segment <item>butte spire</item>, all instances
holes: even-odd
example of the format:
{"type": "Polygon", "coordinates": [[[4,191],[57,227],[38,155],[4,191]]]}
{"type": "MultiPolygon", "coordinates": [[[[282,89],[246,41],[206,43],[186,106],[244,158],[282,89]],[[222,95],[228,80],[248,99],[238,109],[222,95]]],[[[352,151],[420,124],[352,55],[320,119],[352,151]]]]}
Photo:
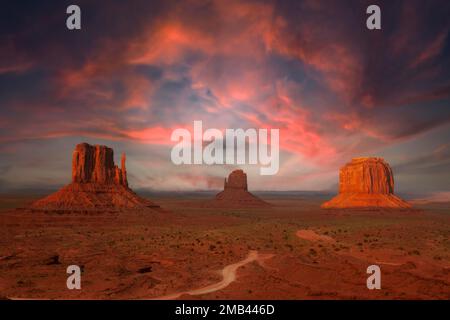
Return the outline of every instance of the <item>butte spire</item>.
{"type": "Polygon", "coordinates": [[[128,185],[126,166],[125,167],[126,157],[124,153],[122,155],[120,168],[114,164],[114,150],[106,146],[98,145],[93,146],[86,143],[81,143],[76,146],[72,156],[72,182],[64,187],[60,190],[48,196],[33,203],[30,208],[31,210],[42,211],[73,212],[88,212],[119,211],[127,209],[138,209],[159,208],[159,206],[148,200],[140,197],[131,190],[128,185]]]}

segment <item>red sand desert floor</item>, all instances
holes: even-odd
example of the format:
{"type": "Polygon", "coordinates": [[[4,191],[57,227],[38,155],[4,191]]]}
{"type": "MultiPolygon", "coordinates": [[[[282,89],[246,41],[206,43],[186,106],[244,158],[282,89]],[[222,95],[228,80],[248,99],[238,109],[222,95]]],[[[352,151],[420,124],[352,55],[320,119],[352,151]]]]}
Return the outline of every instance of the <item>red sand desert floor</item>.
{"type": "Polygon", "coordinates": [[[274,207],[244,209],[230,208],[226,209],[201,207],[205,199],[181,198],[151,198],[172,213],[156,212],[149,213],[137,212],[98,214],[63,214],[29,213],[9,208],[27,201],[24,197],[2,199],[3,208],[0,212],[0,296],[4,298],[61,299],[160,299],[168,298],[195,299],[450,299],[450,204],[437,206],[425,205],[420,210],[388,211],[321,210],[319,200],[298,197],[273,196],[264,199],[274,207]],[[81,290],[67,290],[66,285],[66,267],[74,263],[82,268],[81,290]],[[372,263],[381,267],[381,290],[368,290],[366,286],[366,269],[372,263]]]}

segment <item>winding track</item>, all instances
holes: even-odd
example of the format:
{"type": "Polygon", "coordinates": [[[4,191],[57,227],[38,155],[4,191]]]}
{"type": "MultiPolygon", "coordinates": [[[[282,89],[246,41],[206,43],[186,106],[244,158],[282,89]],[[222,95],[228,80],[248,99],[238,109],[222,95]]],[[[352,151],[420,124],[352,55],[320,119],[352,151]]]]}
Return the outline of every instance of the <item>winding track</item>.
{"type": "Polygon", "coordinates": [[[274,255],[268,254],[261,255],[257,251],[251,250],[245,259],[235,263],[225,266],[222,270],[222,274],[223,278],[220,282],[189,291],[181,292],[159,297],[151,299],[154,300],[169,300],[176,299],[185,294],[192,295],[200,295],[209,293],[221,290],[225,288],[229,285],[236,280],[237,275],[236,273],[239,268],[245,265],[254,261],[261,262],[272,257],[274,255]]]}

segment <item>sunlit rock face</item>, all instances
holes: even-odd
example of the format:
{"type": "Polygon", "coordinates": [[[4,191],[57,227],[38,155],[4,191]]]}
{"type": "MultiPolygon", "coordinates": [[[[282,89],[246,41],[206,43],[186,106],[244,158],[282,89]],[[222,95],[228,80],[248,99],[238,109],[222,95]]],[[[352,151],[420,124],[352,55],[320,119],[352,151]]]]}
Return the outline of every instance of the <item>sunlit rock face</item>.
{"type": "Polygon", "coordinates": [[[381,158],[370,157],[364,158],[355,158],[340,169],[339,182],[339,194],[331,200],[322,204],[322,208],[340,208],[375,207],[400,208],[408,208],[412,206],[405,201],[394,195],[394,178],[392,170],[388,163],[381,158]]]}
{"type": "Polygon", "coordinates": [[[347,164],[340,170],[339,193],[357,193],[380,194],[394,194],[394,182],[392,170],[388,164],[381,158],[354,158],[351,162],[347,164]]]}
{"type": "Polygon", "coordinates": [[[114,183],[128,187],[125,164],[125,154],[122,154],[121,168],[114,164],[114,150],[106,146],[97,145],[93,146],[86,143],[81,143],[76,146],[72,158],[72,183],[85,183],[108,184],[114,183]]]}
{"type": "Polygon", "coordinates": [[[97,145],[93,146],[86,143],[81,143],[76,146],[73,152],[72,161],[72,182],[58,191],[46,197],[35,202],[31,205],[30,209],[40,211],[82,212],[101,211],[119,211],[123,209],[157,208],[158,206],[146,199],[141,198],[132,191],[128,185],[125,154],[122,154],[121,164],[121,168],[114,164],[114,150],[106,146],[97,145]]]}

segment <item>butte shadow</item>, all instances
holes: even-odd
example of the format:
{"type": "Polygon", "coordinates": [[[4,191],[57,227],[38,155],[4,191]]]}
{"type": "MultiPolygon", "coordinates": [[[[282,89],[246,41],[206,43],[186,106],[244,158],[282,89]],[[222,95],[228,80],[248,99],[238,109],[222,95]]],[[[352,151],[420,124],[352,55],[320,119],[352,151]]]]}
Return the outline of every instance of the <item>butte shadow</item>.
{"type": "Polygon", "coordinates": [[[146,199],[140,197],[129,188],[125,164],[126,158],[122,153],[121,168],[114,164],[114,156],[113,149],[106,146],[97,145],[93,146],[86,143],[81,143],[76,146],[72,158],[72,182],[56,192],[31,204],[27,209],[34,211],[38,211],[64,213],[78,212],[82,213],[97,212],[115,212],[127,210],[163,211],[158,205],[146,199]]]}
{"type": "Polygon", "coordinates": [[[339,194],[328,202],[323,203],[321,207],[326,209],[365,208],[410,209],[411,205],[394,194],[394,178],[392,170],[387,162],[382,158],[370,157],[355,158],[340,169],[339,182],[339,194]]]}

